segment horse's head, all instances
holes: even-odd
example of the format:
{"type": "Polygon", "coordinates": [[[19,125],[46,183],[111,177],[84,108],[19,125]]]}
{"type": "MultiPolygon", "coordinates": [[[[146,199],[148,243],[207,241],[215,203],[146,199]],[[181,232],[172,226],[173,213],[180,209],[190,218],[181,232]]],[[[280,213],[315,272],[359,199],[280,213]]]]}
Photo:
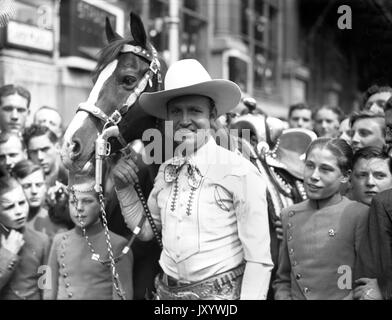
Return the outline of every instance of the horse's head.
{"type": "Polygon", "coordinates": [[[80,104],[76,114],[69,125],[64,136],[64,142],[61,154],[65,166],[72,171],[80,171],[92,157],[94,153],[95,141],[98,134],[102,132],[104,125],[110,125],[110,121],[115,121],[119,114],[121,114],[121,120],[118,125],[121,134],[127,142],[141,138],[143,131],[154,126],[156,122],[155,118],[145,113],[138,104],[139,95],[144,91],[159,91],[162,82],[161,68],[165,68],[164,63],[158,59],[156,49],[148,42],[144,27],[140,17],[135,14],[131,13],[130,25],[132,38],[123,38],[112,30],[109,20],[106,18],[106,34],[109,44],[102,50],[95,73],[95,83],[87,101],[80,104]]]}

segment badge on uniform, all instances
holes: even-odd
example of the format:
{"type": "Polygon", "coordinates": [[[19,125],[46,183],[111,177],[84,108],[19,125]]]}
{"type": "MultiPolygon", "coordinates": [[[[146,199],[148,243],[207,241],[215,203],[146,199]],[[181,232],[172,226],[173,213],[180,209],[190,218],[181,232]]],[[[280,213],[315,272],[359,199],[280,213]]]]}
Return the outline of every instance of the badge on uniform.
{"type": "Polygon", "coordinates": [[[93,253],[91,257],[91,259],[95,261],[99,261],[100,255],[96,253],[93,253]]]}

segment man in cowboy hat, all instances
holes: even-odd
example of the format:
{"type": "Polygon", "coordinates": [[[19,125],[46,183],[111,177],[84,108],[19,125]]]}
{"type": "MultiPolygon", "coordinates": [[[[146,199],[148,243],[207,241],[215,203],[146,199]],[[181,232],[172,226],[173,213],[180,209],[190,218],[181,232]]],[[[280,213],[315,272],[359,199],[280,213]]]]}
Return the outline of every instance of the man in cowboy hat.
{"type": "MultiPolygon", "coordinates": [[[[162,232],[163,248],[159,262],[164,272],[156,277],[157,299],[265,299],[267,292],[273,265],[270,253],[270,240],[266,196],[266,185],[257,169],[247,160],[239,155],[217,145],[211,133],[215,118],[232,110],[240,102],[241,92],[237,85],[227,80],[212,80],[209,74],[198,61],[191,59],[177,61],[169,68],[165,80],[165,90],[154,93],[143,93],[140,99],[140,106],[150,114],[173,123],[174,132],[175,156],[161,165],[148,201],[148,206],[157,229],[162,232]]],[[[137,168],[131,157],[120,159],[113,171],[117,193],[126,223],[133,231],[143,216],[143,207],[133,188],[134,183],[138,181],[137,168]]],[[[153,227],[145,221],[138,236],[144,241],[153,238],[153,227]]]]}

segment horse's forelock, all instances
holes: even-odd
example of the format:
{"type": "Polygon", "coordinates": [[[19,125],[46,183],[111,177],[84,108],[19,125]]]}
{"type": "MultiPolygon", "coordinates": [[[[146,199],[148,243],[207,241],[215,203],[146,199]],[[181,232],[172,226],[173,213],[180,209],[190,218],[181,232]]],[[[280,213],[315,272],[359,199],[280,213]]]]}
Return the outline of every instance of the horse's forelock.
{"type": "Polygon", "coordinates": [[[124,45],[130,42],[130,39],[118,39],[120,40],[115,40],[111,42],[100,51],[98,60],[97,65],[94,71],[93,72],[93,81],[95,82],[100,73],[107,65],[118,57],[123,46],[124,45]]]}
{"type": "MultiPolygon", "coordinates": [[[[125,44],[137,45],[132,38],[126,38],[124,39],[115,40],[111,42],[100,51],[98,60],[97,65],[93,72],[93,78],[94,84],[99,74],[107,65],[118,57],[122,48],[125,44]]],[[[145,59],[141,57],[139,57],[147,63],[150,63],[145,59]]],[[[147,45],[145,49],[149,50],[149,45],[147,45]]]]}

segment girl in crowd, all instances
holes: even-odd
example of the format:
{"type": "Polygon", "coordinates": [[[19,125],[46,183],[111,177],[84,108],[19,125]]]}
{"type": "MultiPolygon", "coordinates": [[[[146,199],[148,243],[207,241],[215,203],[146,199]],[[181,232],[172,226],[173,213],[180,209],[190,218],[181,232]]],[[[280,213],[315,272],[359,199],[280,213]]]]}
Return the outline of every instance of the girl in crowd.
{"type": "Polygon", "coordinates": [[[21,186],[15,179],[11,177],[0,167],[0,277],[0,300],[11,300],[28,299],[34,300],[41,299],[41,291],[39,287],[40,279],[42,268],[46,263],[49,246],[49,241],[47,236],[28,227],[26,227],[26,223],[29,210],[28,202],[21,186]]]}
{"type": "Polygon", "coordinates": [[[45,203],[47,188],[43,169],[29,160],[22,160],[15,165],[12,171],[13,175],[17,178],[25,193],[29,206],[28,224],[34,229],[47,234],[51,240],[54,236],[57,232],[63,232],[68,230],[67,225],[53,222],[48,213],[48,210],[44,207],[45,203]]]}
{"type": "Polygon", "coordinates": [[[304,184],[308,200],[282,210],[282,221],[284,234],[280,250],[277,277],[273,284],[276,299],[352,299],[352,276],[359,245],[365,229],[368,211],[368,207],[360,203],[352,201],[341,195],[339,191],[342,185],[349,180],[353,155],[351,147],[342,139],[319,138],[311,143],[306,154],[304,174],[304,184]]]}

